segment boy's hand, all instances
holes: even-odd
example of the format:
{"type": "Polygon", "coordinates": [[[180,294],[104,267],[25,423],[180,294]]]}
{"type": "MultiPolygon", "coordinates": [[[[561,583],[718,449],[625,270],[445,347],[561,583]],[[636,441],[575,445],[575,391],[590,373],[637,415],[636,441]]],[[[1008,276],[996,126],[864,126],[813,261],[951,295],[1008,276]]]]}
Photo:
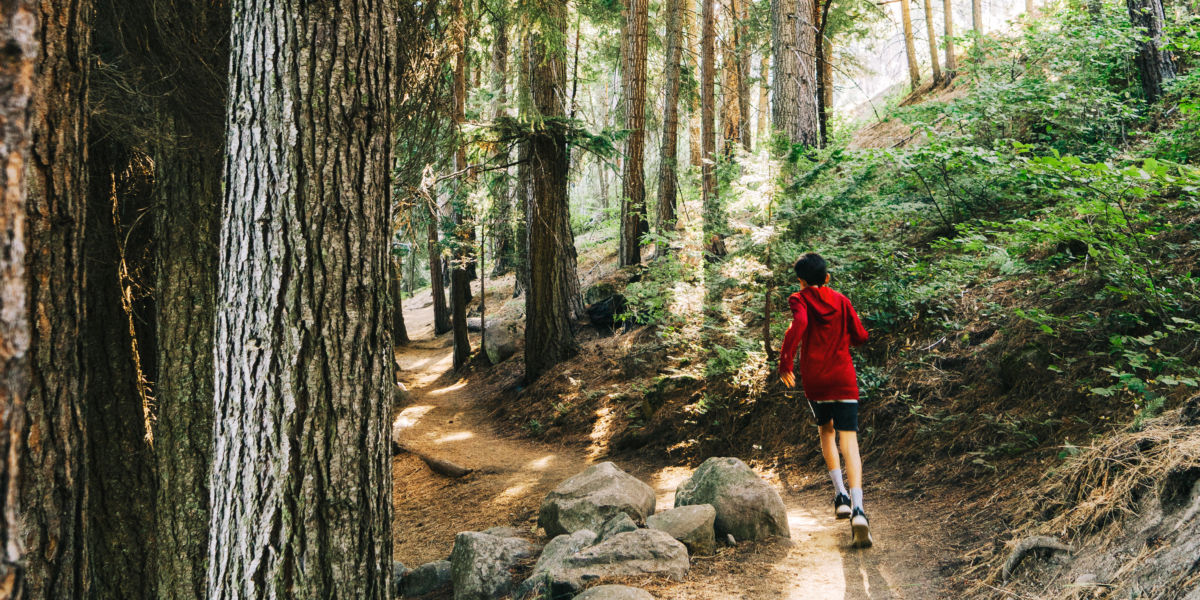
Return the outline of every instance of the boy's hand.
{"type": "Polygon", "coordinates": [[[780,374],[780,379],[786,386],[790,388],[795,386],[795,378],[793,373],[789,372],[784,372],[780,374]]]}

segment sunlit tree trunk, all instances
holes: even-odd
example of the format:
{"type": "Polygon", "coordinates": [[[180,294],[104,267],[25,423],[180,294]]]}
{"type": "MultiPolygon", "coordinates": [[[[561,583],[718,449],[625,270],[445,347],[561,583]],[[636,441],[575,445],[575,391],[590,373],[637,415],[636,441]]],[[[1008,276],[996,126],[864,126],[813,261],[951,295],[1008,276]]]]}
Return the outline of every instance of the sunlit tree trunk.
{"type": "Polygon", "coordinates": [[[19,517],[22,461],[28,429],[26,410],[31,377],[30,360],[31,331],[28,292],[30,285],[25,266],[26,251],[25,234],[31,152],[33,117],[30,108],[34,100],[37,70],[41,43],[37,21],[39,14],[38,2],[31,0],[0,3],[0,46],[9,49],[9,54],[0,64],[0,88],[6,95],[0,106],[0,161],[5,166],[0,171],[0,302],[4,308],[0,313],[0,486],[9,492],[0,496],[0,600],[24,597],[26,573],[25,546],[19,517]]]}
{"type": "MultiPolygon", "coordinates": [[[[526,296],[525,379],[530,383],[551,367],[576,354],[579,349],[570,322],[573,300],[570,296],[568,280],[576,280],[574,242],[570,235],[567,189],[569,164],[565,134],[552,122],[542,121],[542,128],[530,141],[530,196],[527,215],[527,244],[529,255],[529,288],[526,296]]],[[[528,34],[529,56],[527,63],[533,118],[538,119],[560,119],[567,113],[561,92],[566,81],[566,48],[554,42],[553,33],[567,31],[567,6],[557,0],[537,0],[532,7],[528,34]]]]}
{"type": "MultiPolygon", "coordinates": [[[[27,428],[20,460],[20,540],[25,547],[25,597],[32,599],[84,598],[88,593],[86,464],[84,384],[81,337],[83,321],[82,283],[84,279],[83,240],[88,182],[85,165],[93,4],[90,0],[66,0],[15,6],[33,11],[0,24],[6,30],[12,25],[30,29],[42,50],[32,80],[34,87],[32,109],[32,140],[26,172],[28,188],[24,244],[31,329],[27,356],[32,374],[25,402],[27,428]]],[[[22,166],[10,155],[6,168],[22,166]]],[[[5,2],[6,11],[15,5],[5,2]]]]}
{"type": "Polygon", "coordinates": [[[928,36],[928,40],[932,69],[932,83],[935,85],[942,83],[942,71],[939,62],[937,43],[934,25],[934,20],[932,4],[932,0],[923,0],[924,13],[928,36]]]}
{"type": "Polygon", "coordinates": [[[737,21],[735,30],[736,34],[737,76],[737,89],[740,119],[739,126],[739,138],[745,150],[749,152],[752,148],[750,81],[750,62],[751,58],[749,34],[749,0],[731,0],[737,9],[732,13],[736,16],[737,21]]]}
{"type": "Polygon", "coordinates": [[[1145,97],[1148,102],[1154,102],[1163,94],[1163,84],[1175,78],[1176,70],[1171,54],[1166,48],[1167,44],[1164,35],[1165,17],[1161,0],[1126,0],[1133,28],[1140,30],[1143,36],[1137,43],[1138,53],[1135,59],[1145,97]]]}
{"type": "Polygon", "coordinates": [[[768,133],[769,124],[769,120],[768,116],[770,111],[769,100],[769,96],[770,58],[769,51],[763,51],[760,64],[760,75],[758,105],[758,114],[756,132],[756,137],[761,140],[765,140],[768,133]]]}
{"type": "Polygon", "coordinates": [[[911,87],[914,91],[918,89],[920,85],[920,72],[916,54],[911,16],[910,5],[911,0],[901,0],[900,4],[906,55],[911,87]]]}
{"type": "MultiPolygon", "coordinates": [[[[690,66],[693,79],[697,81],[700,76],[700,37],[701,24],[700,15],[697,10],[697,0],[683,0],[683,18],[686,24],[687,38],[687,58],[690,66]]],[[[700,168],[702,162],[701,135],[701,109],[700,93],[692,94],[688,109],[689,117],[689,166],[700,168]]]]}
{"type": "Polygon", "coordinates": [[[984,17],[983,13],[982,0],[972,0],[972,8],[973,30],[977,35],[981,36],[985,33],[984,28],[984,17]]]}
{"type": "Polygon", "coordinates": [[[743,118],[741,96],[740,68],[738,51],[737,0],[722,0],[722,18],[724,34],[722,38],[722,57],[721,67],[724,80],[721,86],[721,96],[722,104],[720,112],[721,130],[721,152],[727,156],[733,154],[736,146],[740,143],[743,118]]]}
{"type": "Polygon", "coordinates": [[[630,133],[627,141],[622,191],[621,224],[619,260],[621,267],[641,263],[641,236],[646,231],[645,218],[646,213],[644,171],[646,71],[647,65],[648,16],[648,0],[628,0],[625,43],[626,47],[626,69],[623,73],[623,96],[625,104],[626,126],[630,133]]]}
{"type": "Polygon", "coordinates": [[[945,67],[944,83],[948,83],[954,79],[957,70],[956,55],[954,44],[954,26],[953,19],[952,0],[943,0],[944,24],[945,67]]]}
{"type": "Polygon", "coordinates": [[[232,9],[229,116],[216,327],[214,448],[208,590],[210,599],[260,598],[385,600],[390,597],[392,493],[388,419],[393,400],[392,365],[388,297],[393,99],[399,97],[395,81],[397,0],[343,0],[337,4],[299,1],[235,0],[232,9]]]}
{"type": "Polygon", "coordinates": [[[784,136],[790,143],[813,147],[819,145],[819,125],[817,93],[816,53],[813,20],[814,9],[812,0],[772,0],[772,47],[774,75],[772,101],[772,120],[774,131],[784,136]]]}
{"type": "MultiPolygon", "coordinates": [[[[682,20],[680,0],[666,0],[666,51],[664,73],[664,109],[662,143],[661,147],[658,198],[658,227],[661,238],[675,229],[677,190],[677,164],[678,112],[680,81],[680,64],[682,57],[682,20]]],[[[661,239],[656,246],[656,255],[665,257],[670,247],[661,239]]]]}

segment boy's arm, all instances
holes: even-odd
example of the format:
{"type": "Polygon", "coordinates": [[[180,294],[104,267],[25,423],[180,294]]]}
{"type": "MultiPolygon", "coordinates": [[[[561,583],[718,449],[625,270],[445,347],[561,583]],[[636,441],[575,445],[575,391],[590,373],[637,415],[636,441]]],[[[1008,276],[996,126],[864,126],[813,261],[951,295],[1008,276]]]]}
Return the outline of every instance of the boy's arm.
{"type": "Polygon", "coordinates": [[[866,342],[869,336],[853,306],[847,298],[846,302],[849,316],[850,316],[849,330],[850,342],[852,346],[858,346],[866,342]]]}
{"type": "Polygon", "coordinates": [[[793,370],[795,353],[800,344],[807,325],[807,311],[803,301],[795,297],[789,297],[789,303],[793,316],[793,320],[786,333],[782,345],[779,362],[779,374],[790,374],[793,370]]]}

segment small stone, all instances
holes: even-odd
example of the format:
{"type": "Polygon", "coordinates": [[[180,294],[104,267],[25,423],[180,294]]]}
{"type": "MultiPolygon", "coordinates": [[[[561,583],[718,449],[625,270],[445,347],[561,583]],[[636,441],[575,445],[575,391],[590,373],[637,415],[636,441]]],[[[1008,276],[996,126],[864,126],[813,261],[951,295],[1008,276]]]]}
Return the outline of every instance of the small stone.
{"type": "Polygon", "coordinates": [[[611,517],[602,524],[598,530],[596,543],[599,543],[619,533],[630,531],[634,531],[638,528],[628,514],[622,512],[611,517]]]}
{"type": "Polygon", "coordinates": [[[1074,583],[1079,586],[1094,586],[1099,584],[1097,575],[1092,573],[1085,573],[1087,574],[1082,574],[1077,577],[1074,583]]]}
{"type": "Polygon", "coordinates": [[[648,528],[657,529],[668,533],[686,545],[691,554],[710,554],[715,548],[714,524],[716,512],[710,504],[684,506],[657,513],[647,518],[646,524],[648,528]]]}
{"type": "Polygon", "coordinates": [[[735,546],[736,544],[736,540],[733,534],[728,534],[727,533],[726,538],[727,543],[731,546],[735,546]]]}

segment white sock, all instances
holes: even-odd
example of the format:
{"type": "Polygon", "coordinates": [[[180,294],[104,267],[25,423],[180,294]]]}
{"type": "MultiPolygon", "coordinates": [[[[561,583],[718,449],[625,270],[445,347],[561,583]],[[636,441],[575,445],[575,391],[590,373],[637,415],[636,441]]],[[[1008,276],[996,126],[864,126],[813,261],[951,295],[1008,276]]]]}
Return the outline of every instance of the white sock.
{"type": "Polygon", "coordinates": [[[861,487],[851,488],[850,493],[852,508],[863,510],[863,492],[861,487]]]}
{"type": "Polygon", "coordinates": [[[842,480],[842,469],[833,469],[828,471],[829,475],[834,486],[837,494],[846,495],[847,491],[842,480]]]}

